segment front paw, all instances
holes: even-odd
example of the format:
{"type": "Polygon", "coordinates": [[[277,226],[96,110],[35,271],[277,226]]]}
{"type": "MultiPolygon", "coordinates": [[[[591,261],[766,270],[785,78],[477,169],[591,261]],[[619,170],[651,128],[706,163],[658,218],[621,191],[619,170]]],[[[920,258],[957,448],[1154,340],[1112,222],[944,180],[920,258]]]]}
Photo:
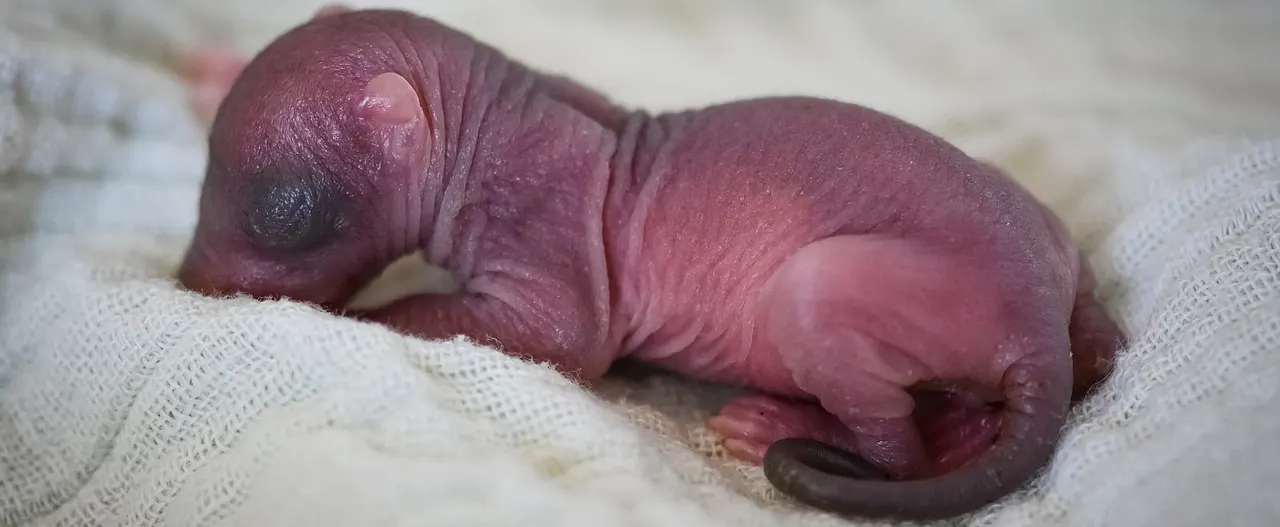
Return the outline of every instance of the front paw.
{"type": "Polygon", "coordinates": [[[187,84],[187,97],[190,110],[206,125],[212,123],[223,100],[230,91],[234,83],[248,62],[248,58],[220,47],[210,46],[194,50],[183,56],[180,63],[180,72],[187,84]]]}
{"type": "Polygon", "coordinates": [[[734,398],[722,408],[718,415],[708,420],[707,427],[723,438],[723,447],[731,456],[753,464],[761,464],[766,450],[776,441],[786,438],[809,438],[844,447],[853,446],[852,433],[837,419],[815,404],[762,395],[753,395],[734,398]]]}

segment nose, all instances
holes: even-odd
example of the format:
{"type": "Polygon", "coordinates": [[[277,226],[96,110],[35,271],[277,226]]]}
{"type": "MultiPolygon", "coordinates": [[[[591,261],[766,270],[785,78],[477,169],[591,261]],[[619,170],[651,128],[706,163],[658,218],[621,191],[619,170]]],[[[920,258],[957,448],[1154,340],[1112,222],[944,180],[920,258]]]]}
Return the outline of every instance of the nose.
{"type": "Polygon", "coordinates": [[[192,292],[209,295],[217,295],[221,293],[221,289],[210,277],[209,273],[202,269],[203,266],[194,263],[191,258],[186,258],[178,268],[178,285],[184,289],[190,290],[192,292]]]}
{"type": "Polygon", "coordinates": [[[331,311],[339,309],[356,291],[358,287],[344,288],[345,282],[317,279],[311,275],[304,275],[300,278],[286,273],[265,273],[260,269],[235,258],[216,257],[214,251],[201,250],[197,244],[196,249],[189,249],[178,269],[175,278],[180,288],[206,296],[215,297],[227,297],[244,295],[261,300],[272,300],[287,299],[314,304],[331,311]]]}
{"type": "Polygon", "coordinates": [[[317,304],[328,310],[340,308],[326,294],[328,289],[313,283],[302,285],[290,283],[286,281],[268,281],[248,278],[258,276],[250,270],[233,262],[227,262],[208,257],[205,253],[191,251],[184,259],[176,273],[176,279],[180,288],[210,297],[229,297],[239,295],[244,295],[261,300],[274,299],[289,299],[317,304]],[[298,294],[303,290],[307,294],[298,294]]]}
{"type": "Polygon", "coordinates": [[[183,288],[203,295],[214,296],[225,294],[228,290],[224,281],[216,280],[209,261],[190,253],[183,261],[178,270],[176,278],[179,285],[183,288]]]}

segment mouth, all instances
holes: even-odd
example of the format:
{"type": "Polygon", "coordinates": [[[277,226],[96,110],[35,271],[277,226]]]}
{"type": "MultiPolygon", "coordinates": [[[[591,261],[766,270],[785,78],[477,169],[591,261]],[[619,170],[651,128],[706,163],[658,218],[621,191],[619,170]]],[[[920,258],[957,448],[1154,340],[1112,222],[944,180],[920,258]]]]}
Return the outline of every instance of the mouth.
{"type": "Polygon", "coordinates": [[[180,266],[174,277],[179,288],[204,296],[214,298],[228,298],[242,295],[258,300],[288,300],[316,305],[327,311],[333,312],[341,309],[345,299],[351,296],[341,291],[327,291],[325,287],[319,287],[314,284],[290,284],[283,282],[278,282],[244,279],[255,274],[237,272],[230,266],[220,264],[210,259],[189,255],[180,266]]]}
{"type": "Polygon", "coordinates": [[[261,300],[289,300],[316,305],[331,313],[356,312],[371,310],[387,305],[407,296],[426,293],[448,294],[459,290],[459,285],[447,271],[426,262],[420,251],[406,255],[390,263],[373,276],[352,276],[341,279],[325,281],[309,277],[305,280],[263,279],[261,275],[195,251],[189,251],[174,277],[180,288],[208,297],[226,297],[245,295],[261,300]]]}
{"type": "Polygon", "coordinates": [[[189,256],[181,264],[175,276],[176,281],[180,288],[206,296],[216,297],[229,296],[235,293],[232,289],[224,286],[220,281],[214,279],[212,274],[204,271],[203,266],[192,264],[192,260],[189,256]]]}

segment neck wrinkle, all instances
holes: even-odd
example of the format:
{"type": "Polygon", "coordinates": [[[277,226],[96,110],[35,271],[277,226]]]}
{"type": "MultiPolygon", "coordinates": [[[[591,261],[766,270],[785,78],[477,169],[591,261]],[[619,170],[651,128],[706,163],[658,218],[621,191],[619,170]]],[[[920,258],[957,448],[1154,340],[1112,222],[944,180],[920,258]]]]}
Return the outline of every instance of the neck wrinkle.
{"type": "Polygon", "coordinates": [[[403,238],[407,254],[420,249],[428,262],[438,266],[444,266],[454,251],[452,234],[467,186],[474,157],[481,139],[476,125],[483,117],[491,103],[484,91],[472,89],[484,78],[476,79],[486,65],[485,51],[464,39],[446,37],[438,41],[416,45],[406,58],[428,122],[429,148],[421,155],[428,160],[418,163],[418,176],[409,178],[404,192],[417,221],[407,228],[403,238]]]}
{"type": "Polygon", "coordinates": [[[441,53],[448,53],[449,63],[438,63],[439,95],[440,120],[432,133],[445,139],[436,151],[429,179],[433,184],[422,189],[423,203],[431,203],[432,213],[423,215],[424,222],[430,222],[430,229],[423,228],[418,243],[423,248],[427,261],[437,266],[450,269],[463,276],[469,275],[471,263],[457,244],[457,223],[469,189],[475,178],[486,176],[477,172],[477,165],[488,154],[487,145],[509,141],[510,126],[504,122],[502,113],[522,108],[536,89],[536,74],[497,51],[464,39],[447,39],[441,45],[441,53]]]}
{"type": "Polygon", "coordinates": [[[611,175],[606,197],[604,231],[605,245],[611,284],[612,310],[611,333],[618,342],[622,357],[627,356],[643,343],[654,330],[648,325],[656,320],[651,313],[642,258],[647,219],[668,170],[670,139],[676,132],[669,116],[655,116],[643,111],[634,111],[624,122],[619,131],[616,151],[610,163],[611,175]]]}

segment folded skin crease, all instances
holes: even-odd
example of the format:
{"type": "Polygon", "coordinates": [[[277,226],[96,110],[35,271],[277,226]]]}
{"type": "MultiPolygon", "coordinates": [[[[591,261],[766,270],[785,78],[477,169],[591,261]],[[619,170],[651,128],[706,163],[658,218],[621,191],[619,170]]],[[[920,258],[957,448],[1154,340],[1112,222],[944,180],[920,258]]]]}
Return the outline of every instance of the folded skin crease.
{"type": "Polygon", "coordinates": [[[923,519],[961,515],[1000,498],[1029,480],[1051,458],[1069,404],[1106,376],[1125,337],[1093,297],[1094,277],[1060,220],[997,167],[970,157],[932,134],[887,115],[852,104],[807,97],[761,98],[657,115],[622,108],[572,79],[539,73],[456,30],[408,12],[329,6],[248,59],[214,48],[194,52],[183,68],[190,84],[192,110],[211,124],[207,173],[196,231],[177,278],[197,293],[293,299],[336,311],[392,260],[417,250],[463,284],[458,293],[413,295],[381,308],[346,314],[427,339],[465,335],[511,354],[551,364],[566,375],[589,384],[624,357],[699,378],[747,386],[756,392],[731,401],[708,423],[734,457],[763,466],[770,481],[785,493],[818,508],[855,515],[923,519]]]}

